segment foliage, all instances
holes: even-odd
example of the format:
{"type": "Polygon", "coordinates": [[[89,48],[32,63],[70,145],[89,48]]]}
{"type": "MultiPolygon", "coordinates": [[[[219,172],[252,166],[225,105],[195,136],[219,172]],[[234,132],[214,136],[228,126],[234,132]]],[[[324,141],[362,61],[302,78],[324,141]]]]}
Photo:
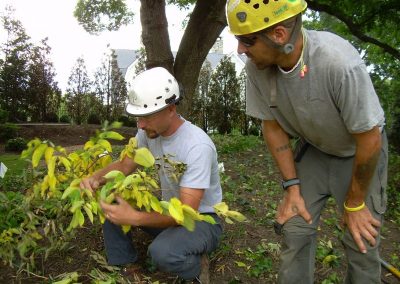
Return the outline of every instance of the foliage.
{"type": "Polygon", "coordinates": [[[122,123],[124,125],[122,126],[131,127],[135,127],[137,126],[136,119],[133,117],[125,115],[118,117],[118,121],[122,123]]]}
{"type": "Polygon", "coordinates": [[[7,140],[15,138],[17,136],[17,132],[19,128],[16,124],[10,123],[6,123],[4,124],[0,124],[0,141],[7,141],[7,140]]]}
{"type": "Polygon", "coordinates": [[[209,126],[209,119],[211,106],[209,92],[210,89],[209,86],[212,73],[211,63],[208,61],[206,61],[201,68],[197,84],[193,98],[193,104],[189,116],[191,117],[191,121],[195,124],[201,128],[207,133],[209,126]]]}
{"type": "Polygon", "coordinates": [[[5,146],[5,150],[8,151],[17,151],[19,152],[25,149],[27,142],[24,138],[20,137],[16,137],[18,138],[9,139],[6,143],[5,146]]]}
{"type": "Polygon", "coordinates": [[[400,171],[399,173],[400,165],[400,155],[395,153],[394,151],[390,151],[389,155],[388,174],[388,179],[387,194],[388,198],[387,211],[387,217],[393,221],[400,226],[400,206],[399,208],[400,200],[400,171]]]}
{"type": "Polygon", "coordinates": [[[231,133],[234,127],[238,125],[241,111],[240,106],[240,86],[237,77],[236,78],[235,64],[231,62],[229,58],[226,55],[220,62],[214,73],[211,76],[209,95],[210,97],[209,120],[210,128],[217,129],[220,134],[227,134],[231,133]]]}
{"type": "Polygon", "coordinates": [[[97,113],[93,113],[93,112],[89,114],[87,121],[88,124],[101,124],[101,121],[99,115],[97,113]]]}
{"type": "Polygon", "coordinates": [[[4,124],[4,123],[8,122],[9,112],[5,110],[1,109],[0,110],[0,124],[4,124]]]}
{"type": "Polygon", "coordinates": [[[31,52],[30,63],[28,71],[29,78],[28,91],[29,96],[28,115],[35,121],[58,122],[57,112],[60,104],[61,96],[61,91],[54,80],[56,74],[52,62],[48,59],[51,49],[47,43],[47,38],[41,41],[41,46],[34,46],[31,52]]]}
{"type": "Polygon", "coordinates": [[[75,123],[80,124],[86,122],[88,114],[87,110],[91,108],[91,98],[95,101],[97,100],[90,96],[91,92],[91,83],[87,73],[85,63],[83,58],[78,58],[76,63],[72,71],[68,81],[68,86],[66,92],[66,101],[68,109],[68,113],[75,123]]]}
{"type": "Polygon", "coordinates": [[[78,20],[80,24],[84,27],[84,29],[92,34],[95,34],[105,30],[113,31],[118,29],[121,25],[125,25],[132,22],[133,13],[129,12],[126,5],[125,0],[98,0],[94,1],[88,0],[78,0],[74,13],[74,15],[78,20]]]}
{"type": "Polygon", "coordinates": [[[0,61],[0,108],[9,112],[9,121],[16,121],[20,120],[25,121],[28,108],[28,103],[26,93],[28,82],[29,81],[28,74],[29,62],[31,45],[29,42],[30,38],[26,33],[20,21],[13,18],[13,11],[9,6],[6,10],[7,14],[1,17],[3,27],[7,34],[7,41],[1,46],[0,51],[2,53],[4,60],[0,61]]]}
{"type": "MultiPolygon", "coordinates": [[[[53,145],[50,141],[31,140],[28,144],[28,148],[22,152],[21,157],[30,160],[33,172],[33,180],[30,188],[19,202],[13,202],[15,195],[5,195],[0,201],[0,208],[6,208],[3,215],[7,218],[3,224],[4,228],[0,233],[0,255],[3,260],[11,265],[17,264],[34,266],[34,256],[39,253],[45,253],[45,258],[53,250],[60,249],[70,237],[74,235],[75,228],[82,227],[87,219],[92,223],[99,221],[103,224],[105,217],[99,205],[100,200],[110,204],[113,200],[118,194],[138,210],[153,211],[173,217],[177,223],[193,231],[196,221],[204,221],[214,223],[214,219],[208,215],[202,215],[187,205],[182,203],[176,198],[166,201],[159,201],[154,194],[160,188],[153,177],[155,173],[154,163],[155,159],[147,148],[137,148],[136,138],[132,138],[121,153],[120,159],[128,157],[145,168],[127,176],[118,171],[111,171],[105,177],[107,181],[102,188],[93,193],[89,190],[80,188],[80,182],[84,177],[105,166],[112,162],[111,154],[113,150],[108,140],[120,140],[124,139],[121,135],[109,129],[120,127],[121,123],[113,123],[110,127],[106,122],[101,132],[97,131],[96,135],[86,142],[83,149],[68,154],[63,147],[53,145]]],[[[230,220],[242,221],[246,219],[238,212],[229,210],[226,204],[222,203],[215,207],[217,213],[230,220]]],[[[170,164],[175,171],[174,175],[178,180],[185,169],[185,164],[169,161],[168,157],[159,157],[170,164]]],[[[121,226],[125,232],[129,230],[130,226],[121,226]]]]}
{"type": "Polygon", "coordinates": [[[60,122],[65,123],[69,123],[71,122],[71,118],[67,115],[62,115],[59,120],[60,122]]]}
{"type": "Polygon", "coordinates": [[[263,147],[263,141],[259,137],[253,136],[243,136],[237,133],[233,133],[230,135],[226,135],[214,134],[211,136],[213,141],[218,145],[218,153],[222,153],[226,154],[229,153],[233,153],[243,151],[254,149],[256,147],[263,147]]]}

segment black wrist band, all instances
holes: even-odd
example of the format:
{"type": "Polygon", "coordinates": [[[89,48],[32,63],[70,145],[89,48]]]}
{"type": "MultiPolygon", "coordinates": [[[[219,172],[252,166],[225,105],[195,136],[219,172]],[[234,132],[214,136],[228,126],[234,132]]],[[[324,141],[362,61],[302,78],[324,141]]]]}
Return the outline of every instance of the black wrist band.
{"type": "Polygon", "coordinates": [[[285,190],[291,186],[295,185],[299,185],[300,183],[300,179],[298,178],[291,178],[293,179],[286,180],[281,182],[282,188],[285,190]]]}

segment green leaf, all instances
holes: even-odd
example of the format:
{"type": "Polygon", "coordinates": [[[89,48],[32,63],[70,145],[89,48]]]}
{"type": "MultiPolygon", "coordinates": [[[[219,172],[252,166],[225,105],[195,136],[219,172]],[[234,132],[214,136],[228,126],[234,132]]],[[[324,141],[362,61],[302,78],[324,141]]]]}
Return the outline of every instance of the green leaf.
{"type": "Polygon", "coordinates": [[[146,148],[140,148],[135,150],[134,162],[144,167],[149,167],[153,166],[155,161],[154,157],[150,151],[146,148]]]}
{"type": "Polygon", "coordinates": [[[93,225],[93,215],[92,211],[86,203],[83,207],[84,211],[85,209],[86,214],[93,225]]]}

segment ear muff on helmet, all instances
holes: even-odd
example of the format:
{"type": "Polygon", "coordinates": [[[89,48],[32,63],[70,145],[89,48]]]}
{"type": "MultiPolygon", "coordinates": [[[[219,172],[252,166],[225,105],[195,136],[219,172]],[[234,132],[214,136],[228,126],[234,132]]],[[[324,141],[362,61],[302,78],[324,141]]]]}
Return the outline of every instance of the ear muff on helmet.
{"type": "Polygon", "coordinates": [[[145,71],[128,81],[128,102],[126,108],[127,112],[135,116],[146,116],[158,112],[172,104],[178,103],[182,98],[179,85],[177,81],[165,68],[160,67],[156,67],[145,71]]]}
{"type": "Polygon", "coordinates": [[[251,34],[265,29],[292,17],[301,13],[307,8],[307,3],[303,0],[228,0],[226,7],[226,14],[229,27],[231,32],[235,35],[242,35],[251,34]]]}

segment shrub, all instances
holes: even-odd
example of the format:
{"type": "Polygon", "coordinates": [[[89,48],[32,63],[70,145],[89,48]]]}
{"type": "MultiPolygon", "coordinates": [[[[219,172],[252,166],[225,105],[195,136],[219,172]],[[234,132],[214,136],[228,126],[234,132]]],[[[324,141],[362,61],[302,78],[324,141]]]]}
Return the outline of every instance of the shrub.
{"type": "Polygon", "coordinates": [[[45,122],[57,123],[58,121],[58,115],[56,113],[52,112],[51,112],[47,114],[45,118],[45,122]]]}
{"type": "Polygon", "coordinates": [[[27,145],[27,141],[24,138],[20,137],[16,137],[18,138],[9,139],[6,144],[5,146],[5,150],[8,151],[17,151],[19,152],[25,149],[27,145]]]}
{"type": "Polygon", "coordinates": [[[3,124],[7,122],[8,121],[9,113],[8,111],[1,109],[0,110],[0,124],[3,124]]]}
{"type": "Polygon", "coordinates": [[[60,118],[60,122],[65,123],[69,123],[71,122],[71,118],[67,115],[62,115],[60,118]]]}
{"type": "Polygon", "coordinates": [[[136,121],[134,117],[131,117],[123,115],[118,118],[118,121],[123,123],[123,126],[130,127],[135,127],[137,126],[136,121]]]}
{"type": "Polygon", "coordinates": [[[87,121],[88,124],[101,124],[101,121],[99,115],[95,113],[90,113],[87,121]]]}
{"type": "Polygon", "coordinates": [[[6,141],[17,137],[17,132],[19,128],[17,125],[10,123],[6,123],[4,124],[0,124],[0,141],[6,141]]]}

